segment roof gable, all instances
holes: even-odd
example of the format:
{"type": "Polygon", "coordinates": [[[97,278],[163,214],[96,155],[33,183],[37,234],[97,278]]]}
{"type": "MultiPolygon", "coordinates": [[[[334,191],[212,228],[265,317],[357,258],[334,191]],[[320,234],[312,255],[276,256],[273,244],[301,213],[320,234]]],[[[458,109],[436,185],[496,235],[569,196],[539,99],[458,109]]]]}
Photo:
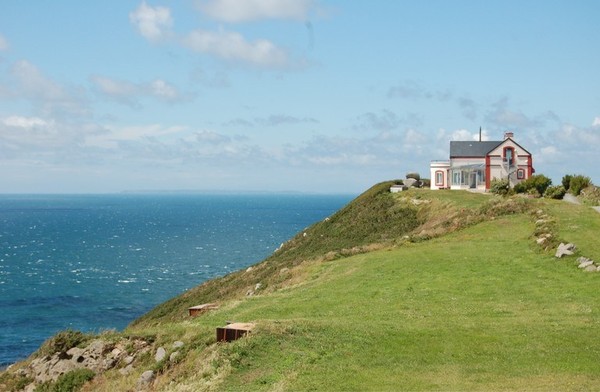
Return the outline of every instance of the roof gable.
{"type": "Polygon", "coordinates": [[[491,151],[504,142],[502,141],[450,141],[450,158],[465,157],[484,157],[491,151]]]}
{"type": "MultiPolygon", "coordinates": [[[[519,144],[509,137],[510,138],[507,138],[498,145],[495,149],[505,144],[513,145],[519,149],[527,155],[531,156],[531,153],[524,148],[519,144]]],[[[490,152],[492,152],[491,149],[490,152]]]]}

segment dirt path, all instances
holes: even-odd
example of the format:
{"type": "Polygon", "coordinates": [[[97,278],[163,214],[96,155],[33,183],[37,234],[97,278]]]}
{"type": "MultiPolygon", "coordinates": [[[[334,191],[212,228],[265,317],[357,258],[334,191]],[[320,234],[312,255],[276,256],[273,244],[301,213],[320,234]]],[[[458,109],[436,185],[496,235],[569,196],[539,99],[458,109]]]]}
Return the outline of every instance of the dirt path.
{"type": "Polygon", "coordinates": [[[575,196],[569,193],[566,193],[563,198],[564,201],[574,204],[576,204],[580,205],[581,203],[581,201],[575,196]]]}

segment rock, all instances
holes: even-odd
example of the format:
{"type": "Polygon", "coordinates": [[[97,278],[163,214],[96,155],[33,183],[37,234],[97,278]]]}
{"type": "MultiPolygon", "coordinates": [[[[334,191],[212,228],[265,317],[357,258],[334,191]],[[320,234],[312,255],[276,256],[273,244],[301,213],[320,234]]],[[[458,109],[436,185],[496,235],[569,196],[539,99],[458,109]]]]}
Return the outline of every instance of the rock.
{"type": "Polygon", "coordinates": [[[545,221],[547,220],[542,219],[538,219],[535,223],[537,226],[542,225],[547,222],[545,221]]]}
{"type": "Polygon", "coordinates": [[[138,380],[136,385],[138,390],[147,388],[154,380],[155,379],[155,375],[153,371],[152,370],[148,370],[144,372],[143,372],[139,379],[138,380]]]}
{"type": "Polygon", "coordinates": [[[586,267],[585,267],[584,271],[589,272],[597,272],[597,266],[596,266],[592,264],[591,264],[586,267]]]}
{"type": "Polygon", "coordinates": [[[124,376],[125,376],[133,372],[134,370],[134,369],[133,365],[130,364],[125,367],[126,368],[119,369],[119,373],[124,376]]]}
{"type": "Polygon", "coordinates": [[[544,237],[540,237],[542,238],[538,238],[536,241],[536,242],[538,245],[542,245],[545,241],[546,242],[547,239],[544,237]]]}
{"type": "Polygon", "coordinates": [[[178,351],[174,351],[176,352],[171,353],[169,357],[169,361],[173,362],[180,354],[180,352],[178,351]]]}
{"type": "Polygon", "coordinates": [[[252,271],[253,269],[253,267],[248,267],[246,270],[247,273],[252,271]]]}
{"type": "Polygon", "coordinates": [[[586,267],[590,266],[594,265],[594,262],[591,260],[584,260],[586,261],[582,261],[579,265],[578,268],[583,269],[588,268],[586,267]]]}
{"type": "Polygon", "coordinates": [[[574,253],[575,245],[571,243],[566,244],[562,243],[560,243],[555,254],[555,257],[560,258],[561,258],[566,255],[573,255],[574,253]]]}
{"type": "Polygon", "coordinates": [[[172,347],[175,349],[176,349],[180,348],[184,346],[184,342],[180,341],[177,341],[173,343],[172,347]]]}
{"type": "Polygon", "coordinates": [[[155,357],[156,362],[159,362],[163,360],[166,356],[166,351],[163,347],[159,347],[156,352],[155,357]]]}
{"type": "Polygon", "coordinates": [[[285,267],[281,269],[279,273],[281,275],[287,274],[289,272],[289,268],[285,267]]]}
{"type": "Polygon", "coordinates": [[[127,365],[131,364],[134,360],[135,358],[133,356],[130,355],[126,356],[123,360],[123,362],[127,365]]]}
{"type": "Polygon", "coordinates": [[[258,291],[260,288],[261,290],[262,284],[262,283],[258,283],[255,285],[255,289],[253,290],[258,291]]]}

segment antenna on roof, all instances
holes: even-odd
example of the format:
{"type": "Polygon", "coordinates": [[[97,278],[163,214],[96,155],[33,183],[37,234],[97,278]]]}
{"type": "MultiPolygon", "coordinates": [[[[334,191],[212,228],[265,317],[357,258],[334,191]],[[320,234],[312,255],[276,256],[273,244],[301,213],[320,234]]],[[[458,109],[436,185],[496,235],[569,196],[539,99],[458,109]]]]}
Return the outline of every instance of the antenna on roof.
{"type": "Polygon", "coordinates": [[[482,140],[482,129],[480,125],[479,134],[479,142],[483,141],[482,140]]]}

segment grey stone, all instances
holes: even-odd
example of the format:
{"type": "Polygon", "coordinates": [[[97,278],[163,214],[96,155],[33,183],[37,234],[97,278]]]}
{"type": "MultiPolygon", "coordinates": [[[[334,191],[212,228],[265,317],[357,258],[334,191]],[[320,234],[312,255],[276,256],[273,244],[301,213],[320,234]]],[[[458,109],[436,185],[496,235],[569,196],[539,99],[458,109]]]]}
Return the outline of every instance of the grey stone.
{"type": "Polygon", "coordinates": [[[156,352],[155,357],[156,362],[159,362],[163,360],[166,356],[166,351],[163,347],[159,347],[156,352]]]}
{"type": "Polygon", "coordinates": [[[121,369],[120,368],[118,372],[122,375],[125,376],[131,374],[135,369],[132,364],[130,364],[125,367],[121,369]]]}
{"type": "Polygon", "coordinates": [[[146,370],[148,371],[143,372],[137,382],[137,389],[144,389],[148,387],[154,380],[155,379],[155,375],[153,371],[151,370],[146,370]]]}
{"type": "Polygon", "coordinates": [[[589,272],[597,272],[597,266],[596,266],[592,264],[591,264],[586,267],[585,267],[584,271],[589,272]]]}
{"type": "Polygon", "coordinates": [[[180,348],[184,346],[184,342],[180,341],[177,341],[173,343],[172,347],[175,349],[180,348]]]}
{"type": "Polygon", "coordinates": [[[542,238],[538,238],[536,241],[538,245],[542,245],[545,241],[546,242],[547,239],[544,237],[540,237],[542,238]]]}
{"type": "Polygon", "coordinates": [[[586,261],[582,261],[579,265],[578,268],[583,269],[588,268],[586,267],[590,266],[594,265],[594,262],[591,260],[584,260],[586,261]]]}
{"type": "Polygon", "coordinates": [[[171,362],[175,360],[180,354],[180,352],[178,351],[174,351],[176,352],[171,353],[169,357],[169,361],[171,361],[171,362]]]}
{"type": "Polygon", "coordinates": [[[561,258],[566,255],[573,255],[574,253],[575,245],[571,243],[566,244],[562,243],[558,246],[554,257],[561,258]]]}
{"type": "Polygon", "coordinates": [[[129,355],[127,356],[123,359],[123,362],[127,365],[131,364],[134,360],[135,359],[134,356],[129,355]]]}

